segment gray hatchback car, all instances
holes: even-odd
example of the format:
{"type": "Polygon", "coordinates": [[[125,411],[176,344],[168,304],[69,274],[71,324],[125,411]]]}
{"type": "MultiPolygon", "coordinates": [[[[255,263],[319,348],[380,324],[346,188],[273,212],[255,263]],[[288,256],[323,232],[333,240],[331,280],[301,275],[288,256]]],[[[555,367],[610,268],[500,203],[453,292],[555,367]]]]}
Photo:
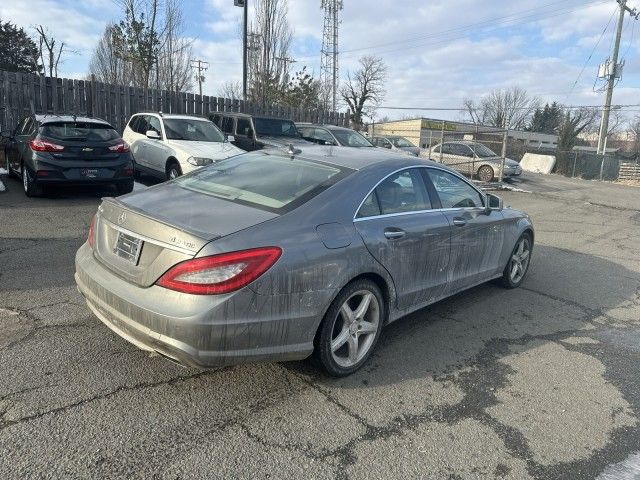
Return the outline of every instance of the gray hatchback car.
{"type": "Polygon", "coordinates": [[[88,240],[76,253],[76,281],[90,308],[105,325],[137,346],[189,366],[209,367],[261,360],[277,361],[303,359],[312,355],[330,375],[345,376],[359,369],[371,355],[384,325],[450,295],[497,278],[509,289],[520,285],[528,269],[534,241],[533,225],[526,214],[503,206],[498,197],[484,194],[459,174],[434,162],[420,162],[379,150],[312,146],[303,151],[258,151],[231,158],[179,178],[121,198],[105,198],[91,224],[88,240]]]}

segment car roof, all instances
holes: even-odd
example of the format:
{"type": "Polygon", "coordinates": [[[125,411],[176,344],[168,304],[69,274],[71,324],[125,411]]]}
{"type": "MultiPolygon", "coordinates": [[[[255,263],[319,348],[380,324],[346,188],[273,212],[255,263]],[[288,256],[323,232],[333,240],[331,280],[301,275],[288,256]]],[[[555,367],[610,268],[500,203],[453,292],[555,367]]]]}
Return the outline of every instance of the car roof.
{"type": "Polygon", "coordinates": [[[349,131],[356,131],[354,130],[346,127],[329,124],[317,124],[302,122],[296,122],[296,126],[306,127],[323,128],[328,130],[349,131]]]}
{"type": "Polygon", "coordinates": [[[209,115],[218,115],[231,117],[244,118],[256,118],[269,120],[292,121],[291,119],[287,118],[280,118],[271,116],[252,114],[241,113],[235,112],[224,112],[216,111],[214,112],[210,112],[209,115]]]}
{"type": "MultiPolygon", "coordinates": [[[[295,145],[297,153],[293,154],[297,158],[331,164],[340,167],[356,170],[361,170],[369,166],[385,162],[391,162],[398,168],[409,167],[419,165],[444,167],[444,165],[430,160],[402,155],[390,152],[384,149],[372,148],[359,149],[355,148],[338,146],[323,146],[314,144],[308,146],[295,145]]],[[[270,149],[262,151],[267,154],[280,155],[291,155],[286,149],[270,149]]]]}
{"type": "Polygon", "coordinates": [[[164,119],[182,119],[189,120],[187,119],[200,120],[209,120],[206,117],[197,115],[175,114],[159,112],[138,112],[131,116],[148,115],[155,115],[159,116],[164,119]]]}
{"type": "Polygon", "coordinates": [[[106,125],[110,125],[107,121],[97,118],[81,116],[65,115],[47,114],[42,115],[34,115],[36,121],[42,124],[57,122],[84,122],[97,123],[106,125]]]}

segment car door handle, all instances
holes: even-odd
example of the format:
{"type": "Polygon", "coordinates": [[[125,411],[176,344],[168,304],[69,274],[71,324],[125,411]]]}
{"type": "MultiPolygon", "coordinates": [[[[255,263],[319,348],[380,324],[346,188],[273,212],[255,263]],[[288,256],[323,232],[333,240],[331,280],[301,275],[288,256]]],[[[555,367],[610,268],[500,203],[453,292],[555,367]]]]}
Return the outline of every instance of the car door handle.
{"type": "Polygon", "coordinates": [[[384,232],[384,236],[388,239],[398,239],[403,237],[407,234],[404,230],[396,228],[386,228],[384,232]]]}
{"type": "Polygon", "coordinates": [[[456,226],[461,227],[466,225],[467,224],[466,220],[463,219],[458,217],[453,219],[453,224],[456,226]]]}

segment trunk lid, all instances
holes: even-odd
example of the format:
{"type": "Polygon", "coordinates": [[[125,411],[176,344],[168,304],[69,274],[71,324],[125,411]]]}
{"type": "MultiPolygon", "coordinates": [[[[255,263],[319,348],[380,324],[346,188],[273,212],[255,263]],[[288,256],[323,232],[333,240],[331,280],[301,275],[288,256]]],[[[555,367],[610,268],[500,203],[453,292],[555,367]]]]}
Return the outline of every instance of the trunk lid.
{"type": "Polygon", "coordinates": [[[137,285],[146,287],[150,286],[164,273],[175,264],[193,258],[201,248],[212,240],[228,235],[278,216],[273,213],[237,204],[218,198],[185,189],[174,183],[170,182],[119,198],[105,198],[99,209],[95,231],[95,253],[98,260],[118,275],[137,285]]]}

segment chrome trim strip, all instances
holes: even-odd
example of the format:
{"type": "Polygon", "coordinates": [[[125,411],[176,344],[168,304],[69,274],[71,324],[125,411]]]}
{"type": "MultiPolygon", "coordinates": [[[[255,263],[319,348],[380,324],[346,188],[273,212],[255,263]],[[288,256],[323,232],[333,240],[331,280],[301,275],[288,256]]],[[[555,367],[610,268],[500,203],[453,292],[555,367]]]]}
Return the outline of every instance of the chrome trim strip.
{"type": "Polygon", "coordinates": [[[389,174],[382,179],[368,192],[360,203],[354,215],[353,220],[355,222],[368,219],[411,214],[415,214],[435,211],[440,212],[458,210],[467,210],[484,209],[484,207],[473,207],[437,209],[424,210],[412,212],[406,212],[391,214],[386,214],[374,216],[357,218],[357,214],[366,200],[377,187],[388,178],[402,171],[417,168],[433,169],[442,171],[453,175],[459,178],[481,195],[486,204],[486,194],[479,189],[458,172],[436,166],[422,164],[401,168],[389,174]]]}
{"type": "Polygon", "coordinates": [[[171,250],[175,251],[179,253],[190,255],[194,255],[197,251],[184,248],[154,239],[129,230],[119,226],[106,219],[102,218],[101,220],[117,231],[121,232],[128,235],[138,238],[145,242],[149,243],[171,250]]]}

